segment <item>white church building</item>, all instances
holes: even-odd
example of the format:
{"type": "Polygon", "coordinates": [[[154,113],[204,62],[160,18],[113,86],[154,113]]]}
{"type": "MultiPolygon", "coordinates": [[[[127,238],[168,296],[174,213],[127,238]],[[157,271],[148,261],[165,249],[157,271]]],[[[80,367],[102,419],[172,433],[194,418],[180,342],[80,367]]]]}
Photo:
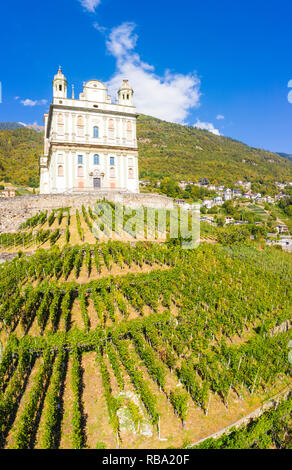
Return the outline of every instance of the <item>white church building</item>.
{"type": "Polygon", "coordinates": [[[118,98],[116,104],[112,103],[106,87],[103,83],[97,80],[91,80],[83,85],[83,91],[79,96],[79,100],[74,98],[74,87],[72,91],[72,98],[67,98],[67,81],[60,68],[53,81],[53,102],[50,106],[49,113],[44,115],[45,128],[44,153],[40,160],[40,194],[71,192],[108,191],[139,192],[138,160],[138,153],[136,133],[136,122],[137,116],[136,109],[133,104],[133,89],[125,79],[118,92],[118,98]]]}

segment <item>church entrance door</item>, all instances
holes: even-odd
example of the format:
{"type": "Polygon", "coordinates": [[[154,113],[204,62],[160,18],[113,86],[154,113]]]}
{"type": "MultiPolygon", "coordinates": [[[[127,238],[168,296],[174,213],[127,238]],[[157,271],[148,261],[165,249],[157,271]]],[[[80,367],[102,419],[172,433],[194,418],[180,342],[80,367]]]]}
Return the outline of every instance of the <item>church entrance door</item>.
{"type": "Polygon", "coordinates": [[[93,179],[93,185],[94,189],[100,189],[101,187],[101,178],[95,177],[93,179]]]}

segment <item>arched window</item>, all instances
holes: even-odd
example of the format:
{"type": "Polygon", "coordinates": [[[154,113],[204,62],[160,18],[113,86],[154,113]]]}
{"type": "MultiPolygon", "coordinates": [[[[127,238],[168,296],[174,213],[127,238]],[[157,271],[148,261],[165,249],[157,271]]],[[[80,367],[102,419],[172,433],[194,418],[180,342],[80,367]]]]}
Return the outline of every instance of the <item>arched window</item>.
{"type": "Polygon", "coordinates": [[[62,135],[63,133],[64,135],[64,118],[63,114],[59,113],[57,117],[57,133],[62,135]]]}
{"type": "Polygon", "coordinates": [[[84,126],[84,123],[83,116],[79,115],[77,119],[77,126],[84,126]]]}
{"type": "Polygon", "coordinates": [[[94,126],[93,129],[93,136],[94,138],[98,138],[99,136],[99,130],[98,126],[94,126]]]}
{"type": "Polygon", "coordinates": [[[82,137],[84,134],[84,121],[83,116],[79,115],[77,118],[77,136],[82,137]]]}
{"type": "Polygon", "coordinates": [[[80,164],[77,169],[77,176],[79,177],[83,177],[84,175],[84,170],[82,166],[80,164]]]}
{"type": "Polygon", "coordinates": [[[100,155],[96,154],[94,156],[94,165],[99,165],[100,164],[99,161],[99,156],[100,155]]]}
{"type": "Polygon", "coordinates": [[[115,168],[114,167],[110,167],[110,176],[111,178],[115,177],[115,168]]]}
{"type": "Polygon", "coordinates": [[[114,121],[111,117],[109,120],[109,128],[110,130],[114,130],[114,121]]]}
{"type": "Polygon", "coordinates": [[[59,177],[63,177],[64,175],[64,170],[63,165],[58,165],[58,175],[59,177]]]}
{"type": "Polygon", "coordinates": [[[58,119],[57,121],[58,125],[63,125],[64,123],[64,121],[63,114],[59,113],[58,115],[58,119]]]}
{"type": "Polygon", "coordinates": [[[132,132],[132,126],[131,121],[128,120],[127,123],[127,132],[132,132]]]}
{"type": "Polygon", "coordinates": [[[129,167],[128,171],[128,175],[129,179],[133,179],[134,177],[134,172],[132,167],[129,167]]]}

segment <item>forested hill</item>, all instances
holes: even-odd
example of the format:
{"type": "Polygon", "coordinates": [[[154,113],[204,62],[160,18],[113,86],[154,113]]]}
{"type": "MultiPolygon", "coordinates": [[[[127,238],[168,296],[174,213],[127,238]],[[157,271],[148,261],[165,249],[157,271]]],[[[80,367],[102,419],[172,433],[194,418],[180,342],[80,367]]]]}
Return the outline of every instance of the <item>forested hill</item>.
{"type": "Polygon", "coordinates": [[[0,180],[19,185],[31,185],[37,187],[39,183],[39,157],[43,150],[43,134],[24,127],[21,127],[14,130],[0,130],[0,180]]]}
{"type": "MultiPolygon", "coordinates": [[[[168,176],[176,180],[197,180],[202,177],[207,177],[211,182],[220,183],[233,183],[237,180],[262,181],[283,181],[292,180],[292,161],[277,154],[250,147],[242,143],[229,138],[214,135],[206,131],[166,122],[144,115],[140,115],[138,119],[137,137],[138,135],[140,177],[152,177],[161,178],[168,176]]],[[[39,157],[43,150],[43,134],[22,126],[12,130],[10,122],[10,130],[0,130],[0,180],[21,185],[31,184],[37,186],[39,177],[39,157]]]]}
{"type": "Polygon", "coordinates": [[[171,176],[175,179],[186,180],[203,177],[209,178],[211,182],[224,183],[231,183],[240,180],[258,181],[263,180],[272,181],[292,179],[292,162],[277,154],[250,147],[238,141],[225,137],[215,135],[207,131],[166,122],[148,116],[140,115],[138,122],[138,133],[140,172],[141,177],[155,177],[162,178],[166,176],[171,176]]]}

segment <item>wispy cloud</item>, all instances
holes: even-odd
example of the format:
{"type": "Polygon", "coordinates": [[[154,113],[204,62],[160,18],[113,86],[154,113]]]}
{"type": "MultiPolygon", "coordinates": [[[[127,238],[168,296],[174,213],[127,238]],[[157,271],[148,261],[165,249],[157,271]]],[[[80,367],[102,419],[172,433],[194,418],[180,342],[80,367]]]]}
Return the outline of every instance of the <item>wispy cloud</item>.
{"type": "Polygon", "coordinates": [[[25,106],[32,107],[40,105],[45,105],[47,104],[47,100],[44,99],[38,100],[24,99],[26,100],[20,100],[21,103],[25,106]]]}
{"type": "Polygon", "coordinates": [[[84,8],[88,11],[94,13],[96,8],[98,7],[101,2],[101,0],[79,0],[79,1],[84,8]]]}
{"type": "Polygon", "coordinates": [[[105,33],[107,30],[107,28],[100,25],[98,24],[100,23],[95,22],[93,25],[94,28],[101,33],[105,33]]]}
{"type": "Polygon", "coordinates": [[[153,66],[142,61],[138,53],[135,52],[138,36],[134,32],[135,24],[128,22],[112,29],[106,43],[108,51],[116,58],[116,72],[107,84],[109,88],[109,92],[114,96],[121,84],[123,79],[128,78],[134,90],[134,96],[135,102],[138,112],[140,112],[173,122],[184,123],[191,109],[199,106],[200,92],[200,81],[195,72],[187,74],[173,73],[167,69],[162,76],[155,73],[153,66]]]}
{"type": "Polygon", "coordinates": [[[217,115],[216,119],[219,120],[223,120],[226,118],[222,115],[220,114],[218,115],[217,115]]]}
{"type": "Polygon", "coordinates": [[[215,135],[219,136],[221,135],[219,130],[215,128],[213,124],[208,122],[202,122],[198,119],[196,123],[194,125],[195,128],[200,128],[198,129],[206,130],[210,132],[215,135]]]}

